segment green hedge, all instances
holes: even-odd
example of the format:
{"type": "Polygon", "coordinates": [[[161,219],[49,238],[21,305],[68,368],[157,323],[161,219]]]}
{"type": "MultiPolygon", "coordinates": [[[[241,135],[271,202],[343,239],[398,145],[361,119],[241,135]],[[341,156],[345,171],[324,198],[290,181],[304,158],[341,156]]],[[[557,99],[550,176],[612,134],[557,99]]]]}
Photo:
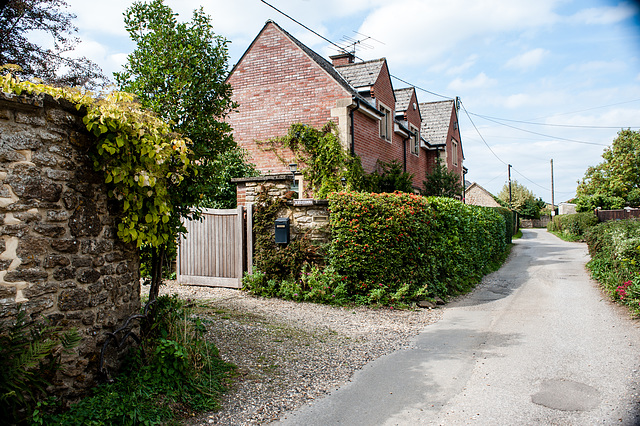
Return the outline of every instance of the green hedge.
{"type": "Polygon", "coordinates": [[[557,232],[566,236],[579,237],[583,237],[587,231],[598,223],[598,219],[593,212],[584,212],[580,213],[567,215],[556,215],[551,222],[547,225],[547,229],[552,232],[557,232]]]}
{"type": "Polygon", "coordinates": [[[598,280],[612,298],[628,306],[635,315],[640,314],[640,221],[636,219],[605,222],[591,228],[585,235],[592,259],[587,265],[594,279],[598,280]]]}
{"type": "Polygon", "coordinates": [[[495,207],[494,210],[498,213],[502,215],[505,221],[505,230],[506,228],[505,236],[505,240],[506,244],[511,244],[513,236],[517,233],[516,218],[516,212],[507,208],[501,207],[495,207]]]}
{"type": "Polygon", "coordinates": [[[262,201],[256,204],[256,234],[260,229],[263,236],[256,239],[255,273],[245,276],[243,283],[246,289],[258,295],[296,300],[338,304],[354,303],[363,304],[403,304],[436,296],[444,298],[468,291],[484,274],[497,267],[505,257],[508,238],[506,231],[504,213],[490,208],[466,205],[451,198],[425,197],[404,193],[383,193],[379,194],[345,192],[332,194],[329,198],[330,221],[332,240],[325,249],[324,268],[318,267],[309,254],[309,244],[304,242],[304,238],[285,247],[273,247],[273,236],[266,227],[272,225],[276,205],[262,201]]]}
{"type": "Polygon", "coordinates": [[[327,262],[342,277],[347,293],[357,299],[369,302],[392,303],[432,296],[445,297],[467,291],[503,254],[506,247],[504,218],[492,209],[466,205],[450,198],[427,198],[410,194],[399,194],[336,193],[330,196],[329,203],[332,237],[327,262]]]}

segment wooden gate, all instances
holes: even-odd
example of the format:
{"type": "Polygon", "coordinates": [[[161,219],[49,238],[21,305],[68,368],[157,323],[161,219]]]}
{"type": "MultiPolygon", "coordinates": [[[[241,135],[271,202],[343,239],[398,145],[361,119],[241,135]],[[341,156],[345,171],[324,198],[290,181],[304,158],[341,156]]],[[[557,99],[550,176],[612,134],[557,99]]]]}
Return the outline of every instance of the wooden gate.
{"type": "Polygon", "coordinates": [[[186,284],[238,288],[242,288],[242,278],[245,270],[251,272],[252,256],[252,209],[250,205],[246,208],[240,207],[233,209],[203,209],[202,220],[185,221],[188,233],[181,238],[178,250],[177,265],[177,279],[179,283],[186,284]]]}

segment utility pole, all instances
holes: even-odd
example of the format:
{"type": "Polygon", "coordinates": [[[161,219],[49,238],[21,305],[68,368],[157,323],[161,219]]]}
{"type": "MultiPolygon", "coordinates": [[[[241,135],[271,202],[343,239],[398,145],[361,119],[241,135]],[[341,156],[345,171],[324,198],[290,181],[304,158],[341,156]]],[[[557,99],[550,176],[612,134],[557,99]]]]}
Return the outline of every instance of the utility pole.
{"type": "Polygon", "coordinates": [[[509,194],[509,202],[510,208],[512,205],[512,193],[511,176],[511,172],[510,172],[512,165],[508,164],[508,176],[509,194]]]}
{"type": "Polygon", "coordinates": [[[554,176],[553,163],[553,159],[550,160],[551,170],[551,202],[552,206],[551,217],[555,216],[555,212],[554,195],[554,176]]]}

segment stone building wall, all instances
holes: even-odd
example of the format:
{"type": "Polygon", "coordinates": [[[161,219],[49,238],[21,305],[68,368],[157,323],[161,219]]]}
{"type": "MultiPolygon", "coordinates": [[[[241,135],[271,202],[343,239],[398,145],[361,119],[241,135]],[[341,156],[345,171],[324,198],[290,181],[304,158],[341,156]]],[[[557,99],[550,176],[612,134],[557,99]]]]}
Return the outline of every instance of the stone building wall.
{"type": "Polygon", "coordinates": [[[63,359],[65,371],[58,376],[57,389],[71,396],[80,394],[95,383],[100,350],[108,331],[113,331],[140,308],[139,277],[139,256],[134,246],[122,244],[117,238],[114,226],[114,218],[107,199],[107,189],[100,174],[94,172],[87,152],[93,141],[83,126],[81,115],[70,103],[55,100],[49,96],[16,96],[0,92],[0,320],[7,320],[15,315],[20,304],[33,319],[43,316],[66,328],[76,327],[83,339],[78,348],[63,359]]]}

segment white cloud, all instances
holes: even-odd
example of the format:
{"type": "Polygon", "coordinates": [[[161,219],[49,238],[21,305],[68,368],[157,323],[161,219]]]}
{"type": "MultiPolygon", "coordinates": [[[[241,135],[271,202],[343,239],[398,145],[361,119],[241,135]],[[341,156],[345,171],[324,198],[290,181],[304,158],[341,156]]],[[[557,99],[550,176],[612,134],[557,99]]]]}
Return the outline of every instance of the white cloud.
{"type": "Polygon", "coordinates": [[[465,0],[397,0],[372,11],[361,26],[359,31],[385,42],[384,55],[397,66],[422,62],[435,63],[442,55],[455,52],[456,46],[466,41],[490,40],[498,34],[549,25],[559,20],[553,10],[557,0],[542,0],[534,2],[527,0],[515,0],[507,2],[496,0],[480,0],[472,2],[465,0]],[[398,23],[393,26],[388,23],[398,23]]]}
{"type": "Polygon", "coordinates": [[[625,20],[639,13],[638,6],[624,2],[614,6],[591,8],[582,10],[570,17],[570,21],[577,23],[604,25],[611,25],[625,20]]]}
{"type": "Polygon", "coordinates": [[[545,56],[549,55],[549,51],[541,48],[534,49],[512,58],[505,64],[505,67],[511,69],[517,69],[525,71],[534,68],[540,64],[545,56]]]}
{"type": "Polygon", "coordinates": [[[484,89],[492,87],[497,84],[497,80],[490,78],[483,72],[473,78],[468,80],[464,80],[460,78],[457,78],[448,85],[448,89],[455,91],[463,91],[471,89],[484,89]]]}

